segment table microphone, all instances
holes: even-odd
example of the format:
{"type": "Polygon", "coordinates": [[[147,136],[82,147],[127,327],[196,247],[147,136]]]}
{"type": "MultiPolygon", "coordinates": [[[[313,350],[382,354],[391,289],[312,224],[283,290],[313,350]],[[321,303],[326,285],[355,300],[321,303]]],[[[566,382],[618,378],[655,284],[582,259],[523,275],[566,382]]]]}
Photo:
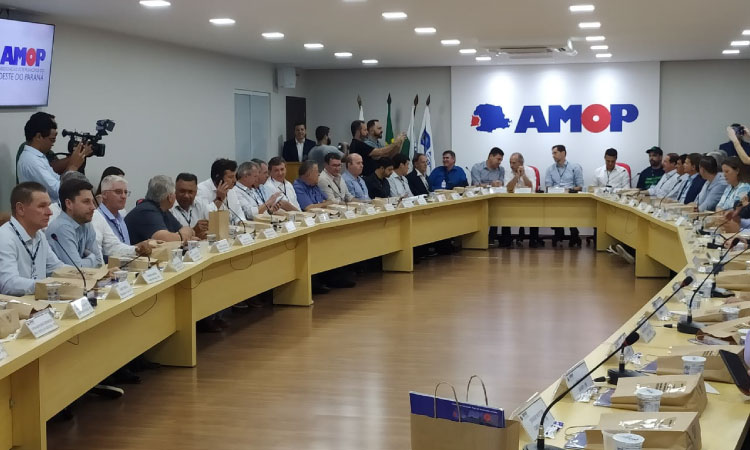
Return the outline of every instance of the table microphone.
{"type": "Polygon", "coordinates": [[[722,261],[735,245],[741,241],[735,237],[739,232],[730,238],[732,240],[730,245],[724,253],[720,255],[719,261],[699,285],[691,297],[688,306],[688,314],[684,322],[680,320],[677,324],[678,331],[685,334],[695,334],[706,325],[697,322],[693,322],[692,311],[693,300],[698,293],[705,282],[713,275],[718,272],[721,267],[735,259],[750,249],[750,247],[745,249],[734,256],[724,263],[722,261]]]}
{"type": "Polygon", "coordinates": [[[524,446],[524,450],[563,450],[559,447],[545,444],[545,438],[544,421],[551,408],[566,396],[568,393],[616,354],[627,346],[631,345],[638,341],[640,337],[637,332],[633,332],[628,335],[623,343],[615,350],[606,357],[571,386],[552,401],[542,414],[536,443],[530,443],[524,446]]]}
{"type": "MultiPolygon", "coordinates": [[[[245,222],[245,220],[241,218],[238,214],[231,209],[228,204],[228,201],[225,200],[223,204],[227,209],[229,211],[237,218],[242,225],[243,227],[243,233],[247,235],[247,230],[245,222]]],[[[270,216],[273,216],[272,212],[270,216]]]]}
{"type": "MultiPolygon", "coordinates": [[[[64,247],[60,243],[58,238],[56,234],[52,232],[51,238],[57,243],[59,247],[68,258],[80,275],[82,279],[84,287],[84,295],[86,296],[88,290],[87,286],[86,279],[82,271],[67,252],[64,247]]],[[[91,305],[94,306],[96,305],[91,305]]]]}
{"type": "MultiPolygon", "coordinates": [[[[717,248],[721,248],[721,245],[715,243],[715,239],[717,234],[720,230],[722,226],[726,224],[732,220],[732,217],[729,218],[717,226],[715,230],[710,234],[712,239],[710,243],[707,244],[707,248],[715,249],[717,248]]],[[[741,201],[737,200],[734,205],[733,209],[735,209],[741,205],[741,201]]],[[[705,217],[703,222],[705,224],[705,217]]],[[[726,238],[725,240],[724,242],[726,242],[726,238]]]]}

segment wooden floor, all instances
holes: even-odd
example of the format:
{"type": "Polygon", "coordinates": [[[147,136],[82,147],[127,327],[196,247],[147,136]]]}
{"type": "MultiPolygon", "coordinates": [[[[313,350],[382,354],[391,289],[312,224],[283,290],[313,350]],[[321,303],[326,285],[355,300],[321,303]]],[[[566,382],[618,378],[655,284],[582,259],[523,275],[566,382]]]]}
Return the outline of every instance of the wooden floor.
{"type": "Polygon", "coordinates": [[[667,282],[663,279],[635,279],[633,267],[617,257],[589,249],[544,249],[466,251],[421,262],[412,274],[371,274],[360,276],[357,289],[339,290],[316,298],[314,307],[277,307],[231,315],[232,327],[222,335],[199,334],[197,369],[167,368],[143,373],[143,384],[125,387],[126,395],[117,401],[85,397],[74,404],[75,420],[48,425],[49,449],[260,449],[295,450],[410,449],[408,391],[430,392],[439,380],[451,381],[464,396],[466,380],[474,373],[484,377],[491,404],[510,410],[553,381],[597,345],[667,282]]]}

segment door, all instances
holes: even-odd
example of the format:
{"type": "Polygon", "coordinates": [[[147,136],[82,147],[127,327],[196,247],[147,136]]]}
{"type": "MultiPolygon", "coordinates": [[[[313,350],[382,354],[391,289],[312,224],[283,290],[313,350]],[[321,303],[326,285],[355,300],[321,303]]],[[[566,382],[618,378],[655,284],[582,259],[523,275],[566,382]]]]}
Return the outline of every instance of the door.
{"type": "Polygon", "coordinates": [[[294,138],[294,128],[295,124],[300,123],[306,124],[306,98],[301,97],[287,96],[286,99],[286,141],[294,138]]]}

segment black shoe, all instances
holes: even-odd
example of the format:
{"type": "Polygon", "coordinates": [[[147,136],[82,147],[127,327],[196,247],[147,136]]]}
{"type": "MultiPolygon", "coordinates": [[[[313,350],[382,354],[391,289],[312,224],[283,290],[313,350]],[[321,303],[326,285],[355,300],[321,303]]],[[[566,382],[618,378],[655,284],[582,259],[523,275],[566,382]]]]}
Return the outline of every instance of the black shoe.
{"type": "Polygon", "coordinates": [[[75,416],[70,407],[71,406],[67,406],[59,412],[49,419],[49,422],[56,423],[68,421],[72,420],[75,416]]]}
{"type": "Polygon", "coordinates": [[[312,287],[312,294],[315,295],[321,295],[329,293],[331,289],[327,286],[323,284],[317,284],[312,287]]]}
{"type": "Polygon", "coordinates": [[[196,324],[196,331],[199,333],[217,333],[222,331],[221,327],[212,319],[207,318],[200,320],[196,324]]]}
{"type": "Polygon", "coordinates": [[[141,384],[141,378],[131,370],[127,368],[123,367],[117,371],[113,375],[114,382],[117,384],[141,384]]]}
{"type": "Polygon", "coordinates": [[[356,282],[346,277],[342,277],[344,278],[337,278],[329,282],[330,286],[334,288],[352,288],[356,286],[356,282]]]}
{"type": "Polygon", "coordinates": [[[229,328],[230,325],[228,321],[222,318],[218,318],[214,319],[214,324],[220,328],[220,329],[224,329],[229,328]]]}
{"type": "Polygon", "coordinates": [[[529,243],[529,248],[537,248],[538,246],[538,242],[535,240],[530,240],[529,243]]]}
{"type": "Polygon", "coordinates": [[[580,237],[576,236],[575,237],[571,237],[569,241],[569,247],[571,248],[576,247],[580,248],[582,245],[582,241],[580,237]]]}
{"type": "Polygon", "coordinates": [[[559,242],[560,242],[560,238],[553,237],[552,240],[552,247],[556,248],[557,247],[559,242]]]}
{"type": "Polygon", "coordinates": [[[121,398],[124,394],[124,389],[114,386],[100,384],[89,390],[90,393],[98,395],[105,398],[114,399],[121,398]]]}

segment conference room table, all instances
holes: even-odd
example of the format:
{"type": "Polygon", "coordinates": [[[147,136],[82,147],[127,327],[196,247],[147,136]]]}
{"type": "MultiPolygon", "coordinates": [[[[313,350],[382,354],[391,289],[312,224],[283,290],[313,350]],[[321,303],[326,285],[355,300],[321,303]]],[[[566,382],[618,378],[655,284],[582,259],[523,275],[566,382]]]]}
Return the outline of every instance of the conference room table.
{"type": "MultiPolygon", "coordinates": [[[[251,245],[236,244],[220,254],[203,249],[203,257],[177,272],[165,272],[163,281],[135,287],[134,295],[126,300],[100,300],[93,314],[81,319],[59,319],[59,329],[38,339],[20,338],[3,343],[8,355],[0,361],[0,448],[46,449],[46,421],[110,374],[144,352],[150,360],[169,366],[195,367],[198,363],[195,322],[255,295],[273,289],[274,304],[312,306],[311,275],[382,255],[384,271],[413,272],[413,247],[459,236],[465,249],[487,249],[489,226],[597,227],[597,251],[619,241],[636,249],[635,276],[640,277],[665,277],[685,269],[696,245],[690,230],[614,200],[587,193],[574,194],[480,194],[349,218],[334,219],[261,240],[259,235],[251,245]]],[[[709,405],[701,418],[704,448],[732,448],[746,436],[750,406],[734,386],[713,383],[721,395],[709,395],[709,405]],[[730,445],[716,446],[709,443],[721,441],[730,445]]],[[[567,424],[594,424],[605,409],[565,400],[554,408],[555,417],[567,424]]],[[[665,355],[671,345],[685,344],[686,338],[675,331],[655,326],[658,335],[648,344],[636,343],[636,351],[665,355]]],[[[640,317],[641,310],[584,358],[590,367],[608,352],[612,341],[640,317]]],[[[539,394],[549,404],[556,385],[552,385],[539,394]]],[[[660,296],[670,291],[672,282],[668,282],[660,296]]],[[[561,432],[553,442],[563,445],[561,432]]],[[[650,309],[650,298],[642,310],[650,309]]]]}

